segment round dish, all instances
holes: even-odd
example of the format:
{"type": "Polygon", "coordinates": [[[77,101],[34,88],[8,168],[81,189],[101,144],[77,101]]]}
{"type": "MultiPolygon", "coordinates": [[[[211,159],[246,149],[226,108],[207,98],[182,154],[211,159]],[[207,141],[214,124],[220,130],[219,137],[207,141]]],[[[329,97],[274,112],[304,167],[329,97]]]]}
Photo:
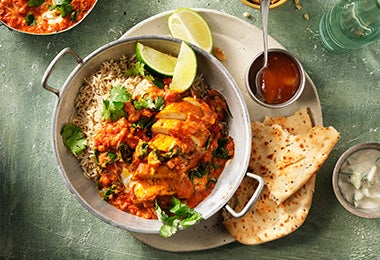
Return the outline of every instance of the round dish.
{"type": "Polygon", "coordinates": [[[378,208],[367,209],[356,207],[346,200],[339,186],[339,181],[340,171],[343,164],[350,156],[359,151],[367,149],[376,150],[380,151],[380,142],[366,142],[364,143],[356,144],[343,153],[338,160],[334,168],[332,178],[333,189],[336,196],[341,205],[348,211],[353,214],[360,217],[365,218],[380,218],[380,204],[378,208]]]}
{"type": "Polygon", "coordinates": [[[97,0],[91,0],[86,3],[83,3],[84,1],[67,4],[64,3],[60,4],[53,4],[56,2],[50,1],[34,1],[34,6],[30,6],[27,1],[17,1],[17,3],[8,0],[3,2],[0,11],[0,25],[4,25],[10,29],[22,33],[32,35],[50,35],[68,31],[83,21],[96,5],[97,0]],[[13,11],[12,8],[17,8],[17,12],[13,11]]]}
{"type": "MultiPolygon", "coordinates": [[[[86,78],[105,61],[113,59],[117,61],[123,54],[132,57],[135,53],[135,48],[137,41],[165,53],[170,53],[177,56],[180,48],[180,41],[171,37],[155,36],[147,36],[130,37],[112,42],[98,49],[81,61],[70,49],[64,49],[52,62],[48,68],[42,80],[44,88],[58,95],[59,99],[55,111],[53,121],[53,144],[56,157],[58,161],[61,174],[69,188],[83,206],[96,216],[106,222],[126,230],[139,233],[158,234],[162,224],[159,220],[145,219],[122,211],[104,201],[97,192],[94,181],[85,178],[77,160],[65,147],[60,135],[63,125],[69,122],[69,118],[74,112],[74,102],[84,78],[86,78]],[[73,54],[77,59],[79,64],[70,74],[61,90],[51,87],[47,84],[49,76],[59,60],[67,53],[73,54]]],[[[203,75],[208,85],[218,91],[225,97],[232,115],[228,121],[229,129],[229,135],[233,138],[235,145],[235,154],[232,160],[228,162],[210,195],[194,208],[202,215],[204,219],[208,219],[221,209],[229,200],[235,192],[246,173],[251,147],[251,134],[249,117],[245,102],[240,91],[232,77],[216,58],[196,47],[192,46],[197,56],[198,64],[198,72],[203,75]]]]}
{"type": "MultiPolygon", "coordinates": [[[[263,121],[266,116],[290,115],[304,107],[308,107],[313,118],[316,124],[323,124],[322,111],[315,85],[306,73],[305,89],[300,98],[294,103],[287,107],[279,109],[271,109],[260,105],[252,101],[245,85],[245,81],[246,71],[250,63],[252,58],[259,54],[263,49],[263,43],[261,39],[262,31],[251,24],[243,20],[236,17],[219,11],[207,9],[194,9],[199,12],[209,25],[213,35],[214,43],[214,47],[218,47],[222,49],[228,59],[223,64],[234,78],[246,101],[251,121],[263,121]]],[[[234,242],[235,240],[226,230],[222,224],[221,210],[219,213],[214,215],[200,225],[179,232],[169,239],[165,239],[157,235],[149,234],[132,233],[133,236],[145,243],[155,248],[172,252],[179,252],[203,250],[214,248],[234,242]]],[[[149,34],[168,35],[167,22],[168,16],[175,10],[170,10],[151,17],[139,23],[128,31],[121,37],[125,37],[149,34]]],[[[269,36],[268,41],[270,48],[284,48],[275,40],[269,36]]]]}
{"type": "MultiPolygon", "coordinates": [[[[280,6],[286,3],[288,1],[286,0],[274,0],[276,1],[272,1],[274,2],[270,4],[270,9],[272,9],[280,6]]],[[[256,9],[260,9],[260,4],[253,3],[253,1],[251,0],[252,1],[245,0],[241,0],[241,2],[248,6],[256,9]]]]}
{"type": "MultiPolygon", "coordinates": [[[[273,55],[283,55],[292,61],[292,65],[294,64],[298,73],[299,83],[296,92],[287,100],[283,102],[279,103],[268,103],[260,92],[257,88],[256,83],[256,77],[259,71],[263,65],[263,58],[264,54],[262,53],[258,55],[253,59],[252,64],[247,70],[246,83],[247,88],[250,95],[254,101],[263,106],[270,108],[281,108],[289,105],[295,102],[299,98],[302,93],[304,89],[305,83],[305,73],[301,63],[299,61],[294,55],[287,51],[283,49],[272,49],[274,48],[268,50],[269,61],[272,54],[273,55]]],[[[283,67],[282,67],[276,71],[283,71],[283,67]]],[[[290,67],[288,62],[287,64],[287,68],[290,67]]],[[[285,80],[288,80],[288,74],[285,80]]],[[[279,72],[275,75],[278,76],[279,72]]],[[[288,87],[287,83],[284,84],[288,87]]],[[[271,63],[269,62],[269,68],[271,63]]],[[[285,71],[288,73],[288,69],[285,71]]]]}

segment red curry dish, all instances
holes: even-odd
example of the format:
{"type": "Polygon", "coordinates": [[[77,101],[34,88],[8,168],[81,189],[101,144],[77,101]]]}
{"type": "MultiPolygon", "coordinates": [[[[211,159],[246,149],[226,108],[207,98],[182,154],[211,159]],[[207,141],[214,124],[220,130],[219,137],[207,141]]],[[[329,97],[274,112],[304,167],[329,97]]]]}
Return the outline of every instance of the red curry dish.
{"type": "Polygon", "coordinates": [[[90,177],[95,179],[100,196],[109,203],[126,212],[148,219],[156,219],[155,202],[164,210],[169,210],[173,196],[185,203],[193,209],[211,193],[226,164],[234,155],[234,143],[228,132],[227,118],[229,114],[226,101],[220,93],[205,86],[202,78],[198,76],[194,87],[182,93],[174,92],[169,89],[170,78],[158,79],[149,79],[139,76],[125,76],[125,63],[112,61],[104,65],[98,73],[86,80],[87,84],[79,93],[77,104],[77,113],[71,121],[82,129],[88,139],[87,150],[84,154],[78,156],[85,171],[91,163],[95,164],[95,174],[90,177]],[[100,94],[102,101],[92,95],[99,86],[108,89],[106,94],[100,94]],[[101,106],[101,119],[94,120],[99,112],[101,106]],[[84,124],[83,121],[99,121],[84,124]],[[98,112],[88,112],[95,109],[98,112]]]}
{"type": "Polygon", "coordinates": [[[47,34],[62,31],[71,27],[84,18],[93,7],[96,1],[97,0],[18,0],[0,0],[0,20],[12,28],[19,31],[35,34],[47,34]]]}

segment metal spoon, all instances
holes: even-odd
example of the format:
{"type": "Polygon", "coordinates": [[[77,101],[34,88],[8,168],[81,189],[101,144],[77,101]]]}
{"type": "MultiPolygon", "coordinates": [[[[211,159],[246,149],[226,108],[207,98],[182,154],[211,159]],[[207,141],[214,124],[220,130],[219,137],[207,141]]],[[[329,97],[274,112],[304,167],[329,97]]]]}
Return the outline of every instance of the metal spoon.
{"type": "Polygon", "coordinates": [[[267,31],[268,17],[270,2],[270,0],[261,0],[260,2],[260,6],[262,25],[263,36],[264,50],[264,64],[262,68],[257,73],[255,82],[256,84],[256,88],[258,93],[262,93],[261,87],[262,83],[260,79],[261,79],[261,75],[268,65],[268,35],[267,31]]]}

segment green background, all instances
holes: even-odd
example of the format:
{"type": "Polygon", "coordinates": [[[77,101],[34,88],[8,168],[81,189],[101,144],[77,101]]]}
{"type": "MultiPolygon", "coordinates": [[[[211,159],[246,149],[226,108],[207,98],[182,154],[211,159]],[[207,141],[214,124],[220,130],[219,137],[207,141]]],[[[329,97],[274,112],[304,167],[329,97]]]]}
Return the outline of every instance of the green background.
{"type": "MultiPolygon", "coordinates": [[[[300,59],[317,88],[323,111],[324,124],[334,126],[341,134],[341,139],[318,174],[315,195],[310,213],[304,224],[295,232],[282,239],[258,246],[245,246],[236,242],[219,248],[196,252],[180,253],[165,252],[147,246],[125,231],[106,224],[92,215],[82,207],[68,190],[59,174],[51,143],[51,120],[57,100],[56,96],[43,89],[40,82],[45,69],[59,51],[68,46],[84,57],[101,46],[120,37],[135,24],[155,14],[180,7],[207,8],[218,10],[236,16],[261,28],[259,11],[248,8],[237,0],[196,1],[192,0],[100,0],[90,15],[71,31],[50,36],[37,36],[27,35],[8,30],[4,25],[0,27],[0,204],[0,259],[159,259],[163,258],[206,259],[306,259],[380,259],[380,220],[361,219],[350,214],[340,206],[332,191],[331,176],[335,162],[346,149],[357,143],[367,141],[380,141],[380,111],[379,107],[380,93],[380,42],[350,54],[333,54],[324,49],[318,39],[318,23],[320,18],[336,1],[301,0],[302,10],[297,10],[291,0],[284,5],[270,12],[269,25],[269,34],[300,59]],[[304,13],[309,13],[309,21],[302,18],[304,13]],[[243,12],[249,12],[253,15],[248,18],[244,16],[243,12]]],[[[60,87],[75,65],[71,59],[65,59],[50,81],[54,87],[60,87]]]]}

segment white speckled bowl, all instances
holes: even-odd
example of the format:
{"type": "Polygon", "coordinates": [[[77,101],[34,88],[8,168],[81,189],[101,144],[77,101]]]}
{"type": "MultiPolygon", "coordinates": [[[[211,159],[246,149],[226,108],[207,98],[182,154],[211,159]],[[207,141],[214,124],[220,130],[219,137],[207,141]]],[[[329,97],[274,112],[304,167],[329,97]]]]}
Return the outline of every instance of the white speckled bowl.
{"type": "Polygon", "coordinates": [[[380,151],[380,142],[364,142],[353,146],[346,151],[341,156],[338,160],[334,168],[332,178],[333,189],[336,196],[341,205],[348,211],[353,214],[360,217],[365,218],[380,218],[380,207],[372,209],[365,209],[356,207],[346,200],[341,192],[338,184],[339,178],[339,173],[342,166],[346,159],[353,154],[358,151],[365,149],[375,149],[380,151]]]}

